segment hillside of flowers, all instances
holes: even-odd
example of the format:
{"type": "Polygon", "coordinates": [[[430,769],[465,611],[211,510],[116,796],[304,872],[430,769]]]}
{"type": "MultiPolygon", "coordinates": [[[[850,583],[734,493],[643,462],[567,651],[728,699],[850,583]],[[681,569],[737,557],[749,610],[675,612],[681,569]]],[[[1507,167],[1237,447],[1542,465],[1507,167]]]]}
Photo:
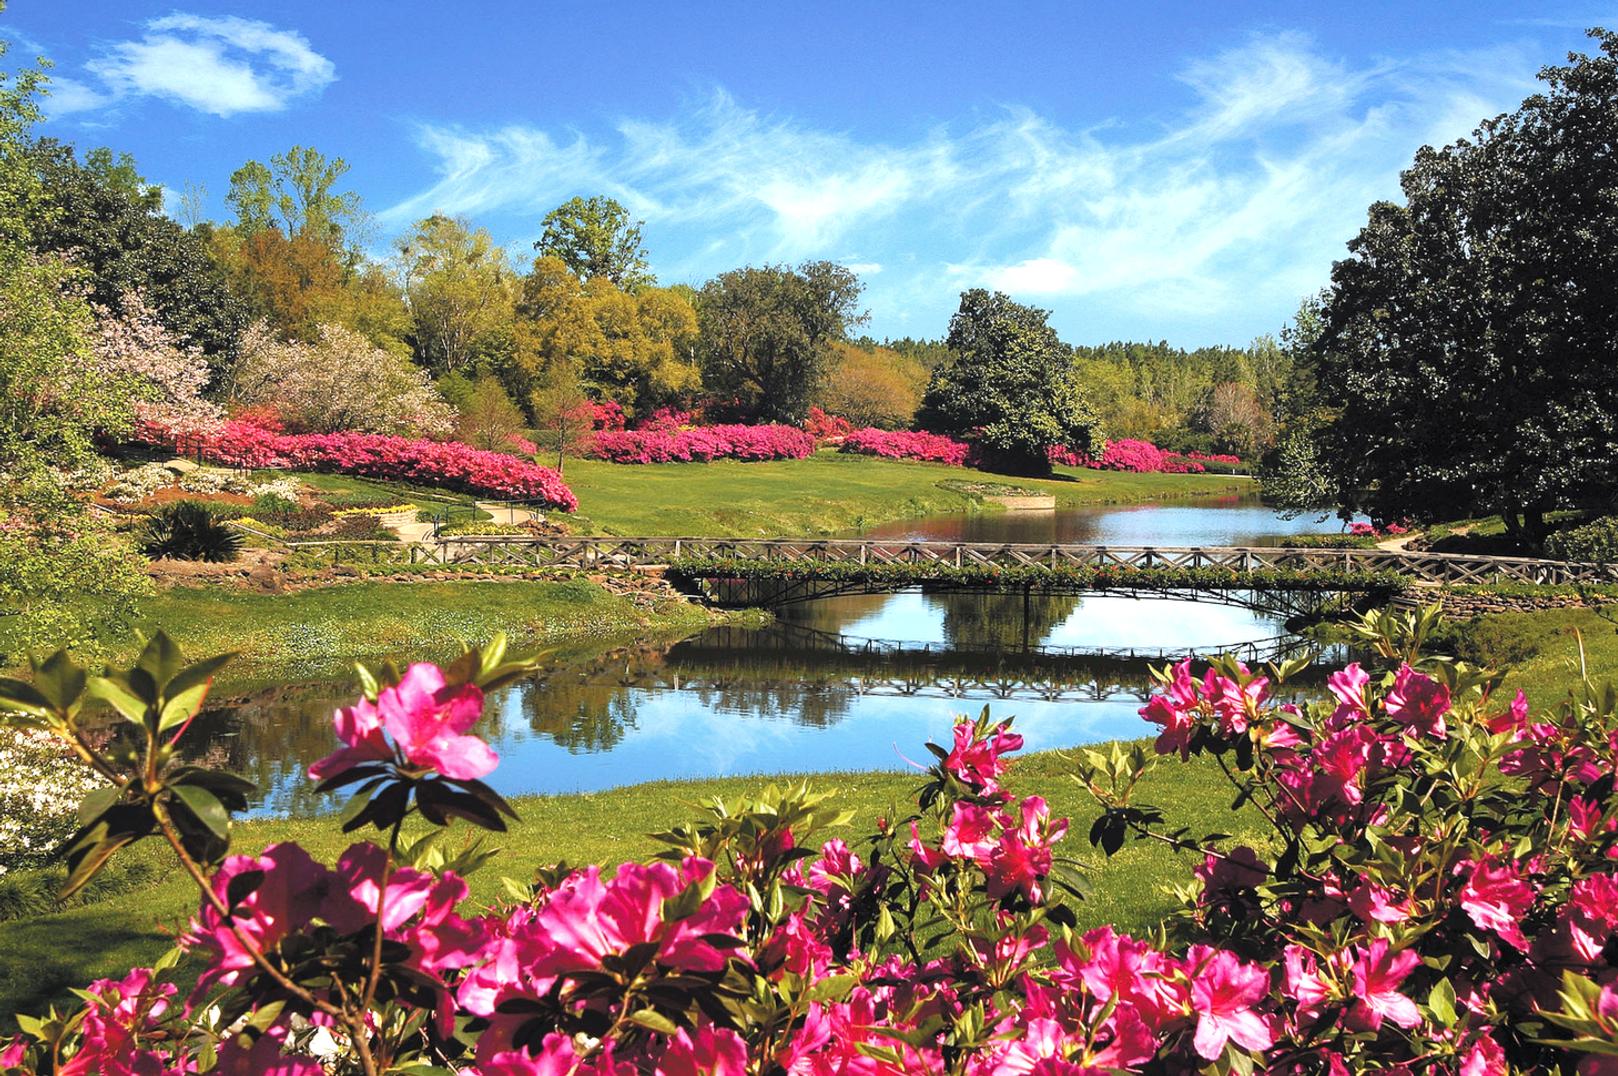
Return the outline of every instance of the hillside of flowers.
{"type": "Polygon", "coordinates": [[[947,1073],[962,1076],[1098,1076],[1103,1073],[1414,1073],[1477,1076],[1515,1072],[1618,1073],[1618,821],[1612,800],[1618,732],[1613,695],[1591,686],[1549,712],[1496,696],[1497,674],[1419,651],[1437,620],[1434,613],[1369,617],[1358,629],[1380,658],[1334,671],[1324,703],[1278,703],[1303,662],[1253,671],[1229,659],[1169,668],[1141,715],[1159,731],[1154,751],[1130,744],[1078,751],[1072,771],[1099,807],[1080,835],[1038,795],[1011,791],[1018,736],[1009,720],[960,719],[920,780],[914,809],[855,841],[816,835],[841,819],[830,794],[772,788],[660,835],[665,850],[649,862],[544,871],[497,907],[469,907],[465,877],[484,857],[458,839],[420,840],[447,825],[501,831],[513,809],[483,782],[500,761],[474,730],[489,691],[533,670],[498,641],[443,668],[427,664],[366,673],[364,695],[332,716],[337,748],[309,770],[322,790],[346,797],[343,829],[370,832],[329,863],[291,842],[233,854],[231,821],[251,787],[229,774],[171,761],[222,658],[189,665],[160,633],[132,669],[95,677],[61,653],[37,667],[32,682],[0,681],[0,708],[54,735],[120,793],[93,793],[66,852],[72,891],[130,842],[159,838],[198,885],[198,909],[177,937],[189,964],[169,960],[89,985],[78,1012],[22,1019],[23,1035],[0,1048],[0,1067],[20,1072],[281,1073],[451,1071],[484,1076],[947,1073]],[[1075,928],[1075,838],[1112,855],[1132,841],[1164,842],[1186,854],[1185,906],[1152,938],[1075,928]],[[1138,791],[1149,769],[1210,753],[1267,834],[1251,844],[1170,824],[1138,791]],[[89,697],[107,700],[133,727],[135,749],[110,755],[89,739],[81,712],[89,697]]]}
{"type": "MultiPolygon", "coordinates": [[[[250,417],[231,420],[198,440],[194,438],[185,446],[204,458],[228,466],[255,469],[290,469],[324,471],[388,480],[399,480],[463,490],[476,495],[533,502],[566,512],[577,509],[577,497],[554,470],[507,453],[478,449],[463,443],[357,432],[289,434],[281,431],[273,420],[250,417]]],[[[151,444],[174,446],[174,432],[147,422],[137,432],[138,439],[151,444]]]]}
{"type": "Polygon", "coordinates": [[[680,462],[707,462],[718,459],[756,461],[806,458],[814,452],[815,440],[811,434],[795,427],[778,424],[757,425],[718,425],[691,427],[659,425],[633,430],[600,430],[593,436],[591,455],[616,463],[633,464],[680,462]]]}

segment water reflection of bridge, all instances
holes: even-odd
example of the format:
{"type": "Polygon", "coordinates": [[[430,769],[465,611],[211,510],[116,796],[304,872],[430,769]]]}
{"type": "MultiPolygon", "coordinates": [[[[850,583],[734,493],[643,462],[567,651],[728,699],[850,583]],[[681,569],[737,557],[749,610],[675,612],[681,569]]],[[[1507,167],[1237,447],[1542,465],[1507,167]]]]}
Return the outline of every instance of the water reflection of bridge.
{"type": "Polygon", "coordinates": [[[977,648],[963,643],[872,638],[847,634],[782,620],[764,631],[742,628],[715,628],[701,638],[721,640],[718,647],[733,646],[737,649],[843,653],[890,659],[897,656],[915,655],[956,664],[963,659],[988,658],[1001,665],[1007,657],[1039,659],[1083,659],[1138,667],[1142,663],[1176,661],[1186,658],[1228,653],[1253,666],[1284,660],[1317,649],[1308,641],[1290,633],[1220,645],[1172,646],[1133,646],[1026,644],[1013,650],[1000,646],[977,648]]]}

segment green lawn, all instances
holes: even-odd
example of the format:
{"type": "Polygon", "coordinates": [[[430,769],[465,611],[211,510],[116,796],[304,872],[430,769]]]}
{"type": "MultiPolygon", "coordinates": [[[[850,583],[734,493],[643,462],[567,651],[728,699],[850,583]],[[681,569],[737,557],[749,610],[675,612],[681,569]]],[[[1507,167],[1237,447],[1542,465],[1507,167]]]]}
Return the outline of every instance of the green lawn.
{"type": "Polygon", "coordinates": [[[358,582],[278,594],[217,587],[173,588],[144,602],[141,623],[148,630],[162,626],[191,656],[233,651],[241,655],[225,674],[232,680],[318,677],[346,671],[354,660],[391,656],[442,657],[458,652],[457,640],[479,643],[504,630],[518,647],[635,637],[681,636],[701,629],[710,620],[706,610],[682,601],[669,601],[649,610],[585,581],[514,581],[358,582]]]}
{"type": "Polygon", "coordinates": [[[1556,609],[1488,615],[1456,627],[1456,648],[1461,656],[1478,663],[1509,670],[1503,687],[1509,692],[1524,689],[1534,706],[1553,707],[1581,680],[1580,647],[1582,643],[1585,664],[1596,682],[1618,681],[1618,605],[1601,608],[1556,609]]]}
{"type": "MultiPolygon", "coordinates": [[[[164,871],[163,850],[154,843],[129,852],[145,869],[142,886],[54,914],[0,923],[0,1014],[33,1011],[64,996],[66,989],[156,958],[197,903],[191,883],[176,870],[164,871]]],[[[737,778],[683,783],[654,783],[588,795],[522,798],[515,805],[522,820],[497,841],[503,852],[472,879],[474,906],[499,899],[501,875],[526,880],[536,866],[556,862],[613,864],[649,855],[658,846],[645,835],[701,813],[696,804],[712,796],[739,797],[760,790],[767,778],[737,778]]],[[[1055,813],[1073,818],[1073,830],[1059,849],[1088,865],[1092,893],[1078,909],[1085,926],[1112,923],[1137,932],[1153,925],[1173,906],[1165,887],[1185,879],[1192,864],[1155,844],[1129,844],[1110,861],[1090,848],[1085,836],[1096,811],[1085,793],[1069,776],[1070,763],[1055,752],[1030,755],[1013,767],[1011,789],[1018,794],[1044,794],[1055,813]]],[[[1230,796],[1214,764],[1199,759],[1189,764],[1168,763],[1150,780],[1146,799],[1164,809],[1171,823],[1256,833],[1253,816],[1230,817],[1230,796]]],[[[856,812],[854,823],[836,833],[853,843],[873,829],[877,817],[904,818],[912,806],[916,775],[902,773],[824,774],[807,778],[814,788],[837,790],[839,805],[856,812]]],[[[304,821],[243,823],[236,832],[235,849],[250,852],[277,840],[296,839],[318,857],[331,859],[348,843],[330,822],[304,821]]]]}
{"type": "Polygon", "coordinates": [[[1202,497],[1253,491],[1253,481],[1238,476],[1139,474],[1060,468],[1053,480],[1008,479],[958,467],[821,452],[805,460],[758,462],[718,461],[706,464],[623,465],[591,460],[569,460],[564,477],[581,501],[578,513],[585,530],[616,535],[774,537],[836,534],[895,520],[931,514],[972,511],[980,506],[969,495],[939,485],[947,481],[1000,481],[1055,494],[1060,507],[1202,497]]]}

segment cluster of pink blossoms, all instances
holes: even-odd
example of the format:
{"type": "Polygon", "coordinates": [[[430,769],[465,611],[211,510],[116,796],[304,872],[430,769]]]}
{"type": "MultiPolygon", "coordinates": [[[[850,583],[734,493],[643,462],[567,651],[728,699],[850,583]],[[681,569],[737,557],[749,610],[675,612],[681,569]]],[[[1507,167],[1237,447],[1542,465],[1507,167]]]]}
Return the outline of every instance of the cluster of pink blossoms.
{"type": "Polygon", "coordinates": [[[592,455],[616,463],[640,464],[676,462],[706,462],[716,459],[755,461],[805,458],[814,452],[814,438],[803,430],[779,424],[758,425],[724,425],[667,429],[648,428],[597,433],[593,440],[592,455]]]}
{"type": "MultiPolygon", "coordinates": [[[[237,418],[192,446],[203,456],[219,463],[236,467],[317,470],[456,488],[479,495],[529,501],[565,511],[576,510],[577,498],[555,471],[508,453],[483,450],[462,443],[354,432],[322,434],[288,434],[254,420],[237,418]]],[[[153,444],[175,445],[174,433],[147,425],[136,436],[153,444]]]]}
{"type": "Polygon", "coordinates": [[[852,430],[843,437],[841,452],[895,459],[906,459],[960,466],[966,465],[972,448],[967,444],[944,435],[917,431],[891,431],[868,427],[852,430]]]}
{"type": "Polygon", "coordinates": [[[1234,455],[1193,452],[1182,454],[1166,451],[1147,441],[1135,439],[1120,439],[1108,442],[1099,458],[1080,453],[1065,445],[1052,446],[1046,454],[1052,463],[1067,466],[1141,473],[1204,473],[1210,463],[1239,465],[1242,461],[1234,455]]]}

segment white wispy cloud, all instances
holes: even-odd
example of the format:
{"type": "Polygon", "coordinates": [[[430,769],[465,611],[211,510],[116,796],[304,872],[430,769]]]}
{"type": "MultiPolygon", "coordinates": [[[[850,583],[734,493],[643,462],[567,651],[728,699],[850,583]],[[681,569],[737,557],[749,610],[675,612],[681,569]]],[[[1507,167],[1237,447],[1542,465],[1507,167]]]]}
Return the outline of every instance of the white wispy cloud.
{"type": "Polygon", "coordinates": [[[935,127],[899,140],[873,140],[752,109],[721,91],[663,118],[622,117],[601,134],[516,124],[488,130],[425,123],[417,129],[418,145],[438,163],[435,183],[381,213],[383,225],[399,227],[428,212],[513,214],[533,228],[546,210],[576,193],[610,193],[646,220],[657,267],[666,277],[695,280],[741,262],[859,254],[867,270],[874,323],[896,330],[939,328],[959,288],[986,284],[1053,307],[1074,338],[1092,338],[1085,324],[1148,328],[1166,321],[1230,334],[1234,325],[1276,326],[1302,294],[1320,285],[1373,199],[1397,195],[1397,175],[1420,145],[1451,140],[1526,95],[1541,57],[1511,46],[1352,63],[1331,56],[1305,35],[1264,34],[1185,66],[1179,76],[1189,99],[1174,113],[1127,127],[1103,115],[1079,127],[1014,107],[970,123],[935,127]]]}
{"type": "Polygon", "coordinates": [[[302,34],[253,19],[175,13],[145,22],[141,38],[101,44],[97,55],[84,65],[84,79],[53,76],[47,111],[53,118],[89,111],[140,98],[156,98],[223,118],[241,113],[281,111],[297,98],[319,92],[336,78],[334,63],[316,51],[302,34]]]}

